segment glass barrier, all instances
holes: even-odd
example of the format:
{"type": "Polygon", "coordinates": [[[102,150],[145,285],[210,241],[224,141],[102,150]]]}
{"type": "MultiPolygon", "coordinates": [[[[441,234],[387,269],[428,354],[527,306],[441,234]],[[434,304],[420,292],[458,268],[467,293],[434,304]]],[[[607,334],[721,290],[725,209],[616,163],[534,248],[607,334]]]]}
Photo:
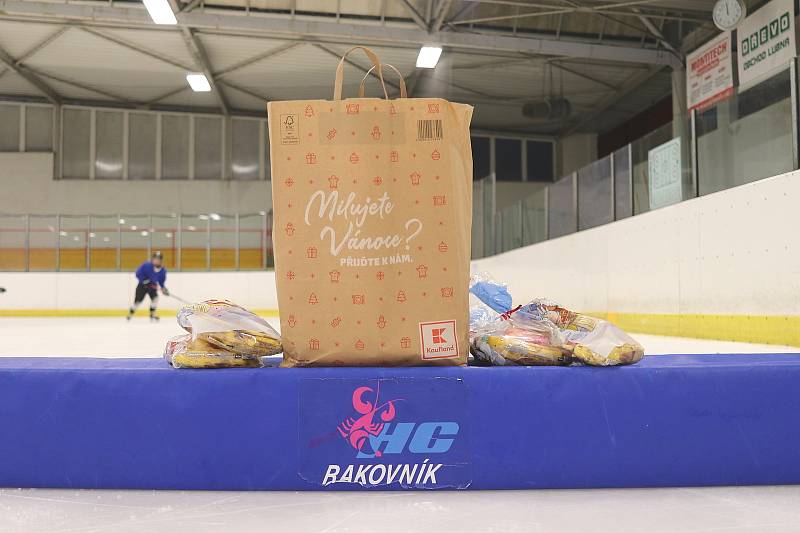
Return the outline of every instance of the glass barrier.
{"type": "Polygon", "coordinates": [[[615,203],[614,213],[615,219],[618,220],[632,216],[632,205],[633,201],[632,196],[631,169],[631,146],[628,145],[616,151],[613,155],[614,205],[615,203]]]}
{"type": "Polygon", "coordinates": [[[120,234],[120,225],[118,220],[119,216],[99,216],[91,215],[90,220],[89,242],[90,244],[89,252],[90,256],[89,266],[91,271],[114,271],[118,269],[120,264],[119,254],[120,234]]]}
{"type": "Polygon", "coordinates": [[[555,238],[573,233],[577,231],[576,195],[575,185],[576,179],[576,174],[571,174],[552,184],[548,188],[548,238],[555,238]]]}
{"type": "Polygon", "coordinates": [[[158,251],[162,253],[163,259],[163,263],[167,269],[174,269],[177,267],[178,239],[178,217],[175,213],[170,215],[151,215],[151,222],[150,237],[151,241],[150,246],[152,252],[158,251]]]}
{"type": "Polygon", "coordinates": [[[233,270],[237,268],[237,237],[238,235],[235,216],[212,214],[210,220],[210,264],[212,270],[233,270]]]}
{"type": "Polygon", "coordinates": [[[58,217],[54,215],[29,215],[29,244],[28,267],[28,271],[53,271],[57,270],[58,243],[59,237],[57,226],[58,226],[58,217]]]}
{"type": "Polygon", "coordinates": [[[521,202],[522,218],[522,246],[533,244],[547,240],[547,225],[548,221],[547,216],[547,187],[542,186],[538,192],[528,196],[521,202]]]}
{"type": "Polygon", "coordinates": [[[611,172],[612,168],[611,156],[608,156],[580,169],[577,173],[578,187],[578,230],[585,230],[614,221],[614,203],[611,172]]]}
{"type": "Polygon", "coordinates": [[[150,217],[145,215],[123,215],[119,216],[118,221],[120,236],[120,268],[123,270],[129,270],[136,269],[141,263],[149,258],[151,252],[150,245],[149,230],[151,226],[150,217]]]}
{"type": "Polygon", "coordinates": [[[265,267],[267,263],[266,260],[266,214],[256,214],[254,215],[240,215],[239,220],[239,230],[238,234],[239,242],[239,269],[260,269],[265,267]]]}
{"type": "Polygon", "coordinates": [[[0,270],[13,271],[22,271],[26,270],[26,251],[27,245],[26,240],[26,217],[23,215],[9,215],[7,216],[0,216],[0,270]]]}
{"type": "Polygon", "coordinates": [[[181,221],[180,262],[179,269],[184,270],[210,270],[210,256],[209,258],[210,244],[209,240],[210,234],[210,215],[200,214],[202,215],[182,215],[181,221]]]}
{"type": "Polygon", "coordinates": [[[61,271],[86,271],[88,267],[88,233],[89,217],[81,215],[61,215],[59,226],[58,264],[61,271]]]}
{"type": "Polygon", "coordinates": [[[696,124],[699,194],[704,195],[790,171],[794,168],[792,109],[790,68],[785,70],[737,94],[696,115],[696,124]]]}

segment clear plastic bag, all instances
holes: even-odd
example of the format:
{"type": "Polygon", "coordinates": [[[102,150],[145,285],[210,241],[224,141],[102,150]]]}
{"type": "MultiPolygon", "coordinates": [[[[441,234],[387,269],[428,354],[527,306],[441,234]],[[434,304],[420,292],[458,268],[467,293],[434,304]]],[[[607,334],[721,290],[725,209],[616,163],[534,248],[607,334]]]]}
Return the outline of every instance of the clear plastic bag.
{"type": "Polygon", "coordinates": [[[280,336],[265,320],[240,306],[226,300],[208,300],[203,302],[186,306],[178,312],[177,319],[180,326],[186,330],[188,334],[171,339],[165,348],[164,357],[175,367],[205,368],[262,366],[259,358],[283,352],[280,336]]]}
{"type": "Polygon", "coordinates": [[[219,348],[199,339],[193,340],[191,333],[170,338],[166,345],[163,356],[174,368],[220,368],[243,367],[262,367],[261,360],[257,357],[241,355],[219,348]]]}
{"type": "Polygon", "coordinates": [[[498,313],[504,313],[509,311],[512,307],[512,298],[506,285],[495,280],[487,272],[482,272],[471,275],[470,279],[469,292],[473,295],[488,307],[498,313]]]}
{"type": "Polygon", "coordinates": [[[607,321],[568,310],[547,299],[537,299],[521,307],[514,315],[517,320],[537,323],[543,320],[549,321],[559,328],[565,339],[565,347],[572,352],[575,361],[594,366],[611,366],[636,363],[644,357],[644,348],[629,335],[619,328],[607,321]]]}
{"type": "Polygon", "coordinates": [[[471,352],[479,364],[500,366],[509,365],[538,366],[565,366],[572,363],[572,358],[569,350],[563,347],[565,339],[557,327],[548,321],[518,320],[512,316],[507,319],[503,317],[495,321],[484,324],[478,328],[471,341],[471,352]]]}
{"type": "Polygon", "coordinates": [[[178,324],[191,334],[193,340],[203,340],[214,346],[240,354],[259,357],[273,355],[282,352],[280,336],[265,320],[240,306],[225,300],[209,300],[184,307],[177,313],[178,324]]]}

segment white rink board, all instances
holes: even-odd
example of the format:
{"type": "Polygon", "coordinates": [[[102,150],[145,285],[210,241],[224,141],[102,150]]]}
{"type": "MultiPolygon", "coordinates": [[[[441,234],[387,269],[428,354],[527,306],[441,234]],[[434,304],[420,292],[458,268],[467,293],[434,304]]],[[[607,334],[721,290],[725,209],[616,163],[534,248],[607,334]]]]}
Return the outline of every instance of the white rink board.
{"type": "MultiPolygon", "coordinates": [[[[132,272],[48,272],[16,273],[0,272],[0,285],[8,290],[0,296],[0,309],[31,310],[37,309],[50,310],[92,310],[127,309],[132,303],[137,280],[132,272]]],[[[188,301],[200,301],[211,298],[230,300],[249,308],[267,310],[277,309],[274,271],[240,271],[236,272],[168,272],[166,286],[175,294],[188,301]]],[[[167,309],[177,309],[182,305],[176,300],[162,297],[159,307],[167,309]]]]}
{"type": "Polygon", "coordinates": [[[800,315],[800,239],[796,234],[800,224],[800,172],[795,171],[639,215],[613,223],[473,262],[473,271],[487,271],[497,279],[508,283],[517,303],[536,297],[549,297],[570,308],[594,312],[672,314],[717,314],[800,315]]]}

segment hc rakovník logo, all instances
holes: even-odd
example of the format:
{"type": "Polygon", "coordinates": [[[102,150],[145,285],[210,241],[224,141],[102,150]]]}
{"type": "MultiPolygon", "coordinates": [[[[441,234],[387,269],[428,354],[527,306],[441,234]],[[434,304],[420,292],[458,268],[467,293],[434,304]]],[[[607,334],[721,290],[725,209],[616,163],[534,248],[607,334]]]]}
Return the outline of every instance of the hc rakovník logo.
{"type": "MultiPolygon", "coordinates": [[[[352,393],[352,404],[357,416],[349,416],[337,426],[337,432],[357,454],[356,459],[388,458],[393,455],[400,459],[401,454],[422,455],[433,455],[446,453],[452,446],[460,428],[458,423],[453,421],[395,422],[398,412],[398,405],[406,399],[398,398],[380,402],[380,387],[360,386],[352,393]]],[[[391,484],[396,482],[406,485],[437,485],[436,472],[445,465],[430,462],[430,458],[426,457],[423,462],[387,465],[370,463],[359,465],[329,465],[323,480],[323,485],[342,482],[369,485],[391,484]]]]}

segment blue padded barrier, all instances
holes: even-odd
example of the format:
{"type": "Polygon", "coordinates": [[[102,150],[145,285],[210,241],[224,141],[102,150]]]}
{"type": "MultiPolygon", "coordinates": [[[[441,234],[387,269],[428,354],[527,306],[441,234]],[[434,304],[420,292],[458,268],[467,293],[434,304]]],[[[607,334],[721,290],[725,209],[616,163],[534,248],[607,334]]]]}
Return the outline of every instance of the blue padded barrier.
{"type": "Polygon", "coordinates": [[[647,487],[800,483],[800,354],[708,355],[647,357],[636,366],[615,368],[367,368],[175,370],[159,359],[0,358],[0,487],[289,490],[440,488],[497,489],[600,487],[647,487]]]}

